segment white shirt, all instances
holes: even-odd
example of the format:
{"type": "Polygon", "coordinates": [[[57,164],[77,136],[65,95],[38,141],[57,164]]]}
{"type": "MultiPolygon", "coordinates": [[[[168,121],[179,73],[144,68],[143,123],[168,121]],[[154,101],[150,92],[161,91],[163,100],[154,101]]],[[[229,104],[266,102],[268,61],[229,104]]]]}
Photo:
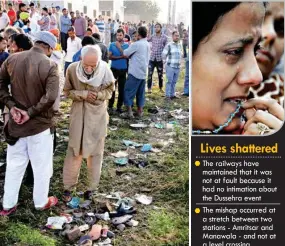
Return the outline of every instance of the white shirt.
{"type": "Polygon", "coordinates": [[[0,18],[0,30],[5,29],[8,23],[9,25],[10,21],[10,20],[7,14],[3,12],[1,17],[0,18]]]}
{"type": "Polygon", "coordinates": [[[65,57],[65,61],[68,62],[72,62],[73,57],[75,53],[79,51],[82,47],[81,42],[83,41],[79,38],[77,37],[76,36],[74,40],[71,40],[70,36],[67,41],[67,53],[65,57]]]}
{"type": "Polygon", "coordinates": [[[30,23],[31,33],[33,34],[40,31],[40,27],[37,23],[37,21],[41,19],[41,17],[39,13],[37,12],[35,12],[32,16],[32,18],[30,18],[30,23]]]}
{"type": "Polygon", "coordinates": [[[117,22],[115,22],[114,25],[114,33],[116,33],[119,27],[119,23],[117,22]]]}

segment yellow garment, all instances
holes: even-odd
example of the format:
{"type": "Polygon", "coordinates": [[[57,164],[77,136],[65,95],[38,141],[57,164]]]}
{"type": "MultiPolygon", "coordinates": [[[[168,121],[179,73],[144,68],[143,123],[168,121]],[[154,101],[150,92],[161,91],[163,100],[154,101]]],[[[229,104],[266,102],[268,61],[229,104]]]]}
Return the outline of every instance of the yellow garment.
{"type": "Polygon", "coordinates": [[[62,49],[61,44],[57,43],[56,48],[53,50],[58,51],[62,51],[62,49]]]}
{"type": "Polygon", "coordinates": [[[29,13],[25,12],[21,12],[20,15],[20,19],[23,20],[28,19],[30,17],[29,13]]]}

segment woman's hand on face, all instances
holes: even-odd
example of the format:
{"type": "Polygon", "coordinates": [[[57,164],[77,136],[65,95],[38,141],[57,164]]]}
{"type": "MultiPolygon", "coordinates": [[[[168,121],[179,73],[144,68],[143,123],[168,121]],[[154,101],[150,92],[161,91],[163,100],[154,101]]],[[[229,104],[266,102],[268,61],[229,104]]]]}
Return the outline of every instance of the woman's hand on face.
{"type": "Polygon", "coordinates": [[[245,110],[244,114],[246,115],[247,121],[244,127],[244,135],[260,135],[261,133],[258,123],[261,123],[269,127],[269,130],[265,132],[268,134],[275,132],[280,129],[283,123],[284,119],[284,110],[282,106],[277,103],[274,99],[254,99],[249,100],[242,104],[242,106],[245,110]]]}

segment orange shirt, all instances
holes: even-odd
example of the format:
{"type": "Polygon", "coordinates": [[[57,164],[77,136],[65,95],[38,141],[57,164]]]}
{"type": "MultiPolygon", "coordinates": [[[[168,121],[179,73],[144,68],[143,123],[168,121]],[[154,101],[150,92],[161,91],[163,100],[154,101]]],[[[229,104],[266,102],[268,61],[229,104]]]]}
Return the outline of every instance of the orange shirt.
{"type": "Polygon", "coordinates": [[[13,10],[9,10],[8,13],[7,13],[10,20],[10,25],[13,25],[16,20],[16,12],[12,9],[13,10]]]}

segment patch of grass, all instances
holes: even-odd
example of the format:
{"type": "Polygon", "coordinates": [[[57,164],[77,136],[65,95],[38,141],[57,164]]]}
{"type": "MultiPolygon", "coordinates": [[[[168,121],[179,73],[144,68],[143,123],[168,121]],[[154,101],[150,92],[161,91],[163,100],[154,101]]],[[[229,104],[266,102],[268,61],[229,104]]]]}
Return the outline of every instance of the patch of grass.
{"type": "Polygon", "coordinates": [[[183,216],[170,212],[163,210],[160,211],[153,211],[149,214],[148,225],[151,233],[154,237],[156,241],[157,245],[188,245],[188,235],[189,231],[186,224],[187,222],[183,216]]]}
{"type": "Polygon", "coordinates": [[[16,223],[11,223],[6,231],[6,236],[9,240],[20,243],[21,245],[38,246],[55,246],[57,242],[53,239],[49,237],[42,235],[40,232],[25,225],[20,223],[14,224],[16,223]]]}

